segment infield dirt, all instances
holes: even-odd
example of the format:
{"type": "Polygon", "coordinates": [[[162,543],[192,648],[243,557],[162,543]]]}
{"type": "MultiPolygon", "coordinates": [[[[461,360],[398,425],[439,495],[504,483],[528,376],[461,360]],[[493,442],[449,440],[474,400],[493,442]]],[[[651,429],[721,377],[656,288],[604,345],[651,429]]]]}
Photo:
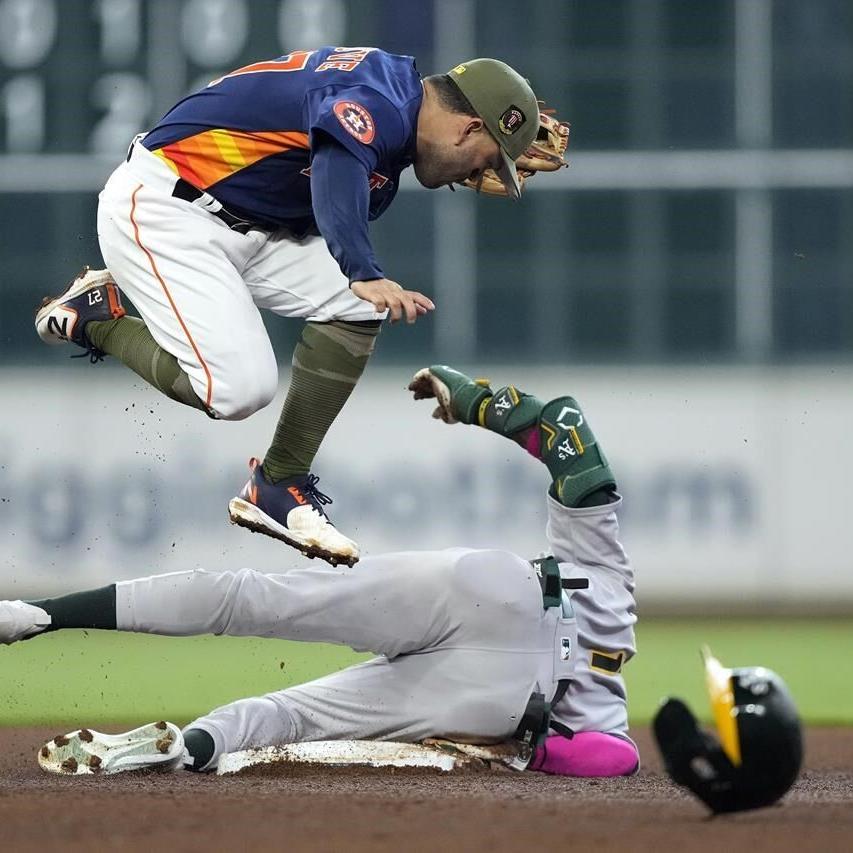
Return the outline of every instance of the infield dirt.
{"type": "Polygon", "coordinates": [[[0,729],[0,849],[7,851],[238,851],[442,851],[641,851],[734,851],[747,850],[848,851],[853,849],[853,729],[809,729],[806,734],[806,767],[798,783],[777,807],[711,819],[702,805],[667,781],[646,728],[635,731],[645,764],[637,777],[614,780],[579,780],[510,772],[447,774],[431,771],[303,769],[230,778],[188,773],[119,775],[114,777],[64,778],[43,774],[34,757],[42,742],[69,728],[0,729]]]}

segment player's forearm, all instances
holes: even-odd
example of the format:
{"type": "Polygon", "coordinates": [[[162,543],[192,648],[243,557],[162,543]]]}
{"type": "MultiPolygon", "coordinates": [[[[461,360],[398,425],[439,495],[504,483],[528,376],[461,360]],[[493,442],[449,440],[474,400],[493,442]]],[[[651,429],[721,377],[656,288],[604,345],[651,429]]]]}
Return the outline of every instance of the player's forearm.
{"type": "Polygon", "coordinates": [[[337,143],[328,142],[319,146],[313,157],[311,167],[311,183],[312,201],[315,219],[331,253],[350,282],[380,279],[385,277],[376,260],[369,237],[368,223],[369,201],[369,176],[365,167],[358,159],[337,143]]]}

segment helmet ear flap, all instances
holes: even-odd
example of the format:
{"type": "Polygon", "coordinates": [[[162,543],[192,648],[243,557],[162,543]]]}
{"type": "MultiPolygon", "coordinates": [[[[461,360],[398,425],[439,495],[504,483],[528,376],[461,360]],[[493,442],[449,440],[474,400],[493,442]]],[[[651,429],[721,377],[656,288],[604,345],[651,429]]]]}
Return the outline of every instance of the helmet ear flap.
{"type": "Polygon", "coordinates": [[[668,773],[675,782],[686,787],[715,812],[732,811],[731,795],[734,787],[735,768],[718,742],[713,736],[699,728],[696,718],[684,702],[678,699],[668,699],[657,712],[653,722],[653,731],[668,773]]]}

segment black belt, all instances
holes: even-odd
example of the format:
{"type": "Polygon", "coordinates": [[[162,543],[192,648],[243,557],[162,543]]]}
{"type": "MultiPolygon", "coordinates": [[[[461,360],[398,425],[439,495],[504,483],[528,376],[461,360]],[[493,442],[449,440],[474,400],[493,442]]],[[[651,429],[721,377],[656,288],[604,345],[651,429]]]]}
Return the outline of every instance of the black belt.
{"type": "MultiPolygon", "coordinates": [[[[571,738],[574,732],[568,727],[551,719],[551,710],[564,696],[570,684],[570,679],[562,679],[557,682],[557,688],[550,702],[546,702],[544,694],[536,692],[532,693],[514,737],[532,749],[544,742],[550,728],[565,736],[571,738]]],[[[537,574],[543,598],[544,609],[562,606],[562,590],[567,589],[587,589],[590,581],[585,578],[562,578],[557,561],[552,555],[529,561],[537,574]]]]}
{"type": "MultiPolygon", "coordinates": [[[[232,214],[217,202],[218,207],[204,204],[198,206],[225,223],[231,230],[244,234],[253,229],[269,230],[255,223],[243,219],[232,214]]],[[[193,204],[206,196],[213,198],[208,194],[200,190],[182,178],[178,178],[171,196],[193,204]]]]}
{"type": "Polygon", "coordinates": [[[543,597],[543,604],[545,609],[561,605],[562,595],[562,589],[585,589],[589,587],[589,580],[585,578],[562,578],[557,561],[552,555],[531,560],[530,562],[537,574],[543,597]]]}
{"type": "Polygon", "coordinates": [[[536,692],[532,693],[513,738],[522,742],[532,749],[542,744],[546,739],[549,729],[553,729],[564,736],[569,738],[573,737],[574,732],[568,727],[551,718],[551,711],[563,697],[567,691],[570,684],[570,679],[562,679],[557,682],[557,688],[551,702],[546,701],[544,694],[536,692]]]}

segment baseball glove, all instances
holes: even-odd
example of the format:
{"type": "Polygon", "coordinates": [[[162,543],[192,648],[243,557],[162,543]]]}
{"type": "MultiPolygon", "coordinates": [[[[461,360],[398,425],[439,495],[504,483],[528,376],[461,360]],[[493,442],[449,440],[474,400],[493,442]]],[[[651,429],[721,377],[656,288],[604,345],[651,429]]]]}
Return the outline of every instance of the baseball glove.
{"type": "MultiPolygon", "coordinates": [[[[561,121],[553,117],[555,110],[544,108],[544,102],[540,101],[540,122],[536,139],[516,161],[516,166],[521,189],[526,181],[538,171],[555,171],[569,164],[563,159],[569,143],[570,126],[568,122],[561,121]]],[[[462,185],[488,195],[507,196],[507,191],[494,169],[486,169],[477,180],[467,179],[462,185]]]]}

